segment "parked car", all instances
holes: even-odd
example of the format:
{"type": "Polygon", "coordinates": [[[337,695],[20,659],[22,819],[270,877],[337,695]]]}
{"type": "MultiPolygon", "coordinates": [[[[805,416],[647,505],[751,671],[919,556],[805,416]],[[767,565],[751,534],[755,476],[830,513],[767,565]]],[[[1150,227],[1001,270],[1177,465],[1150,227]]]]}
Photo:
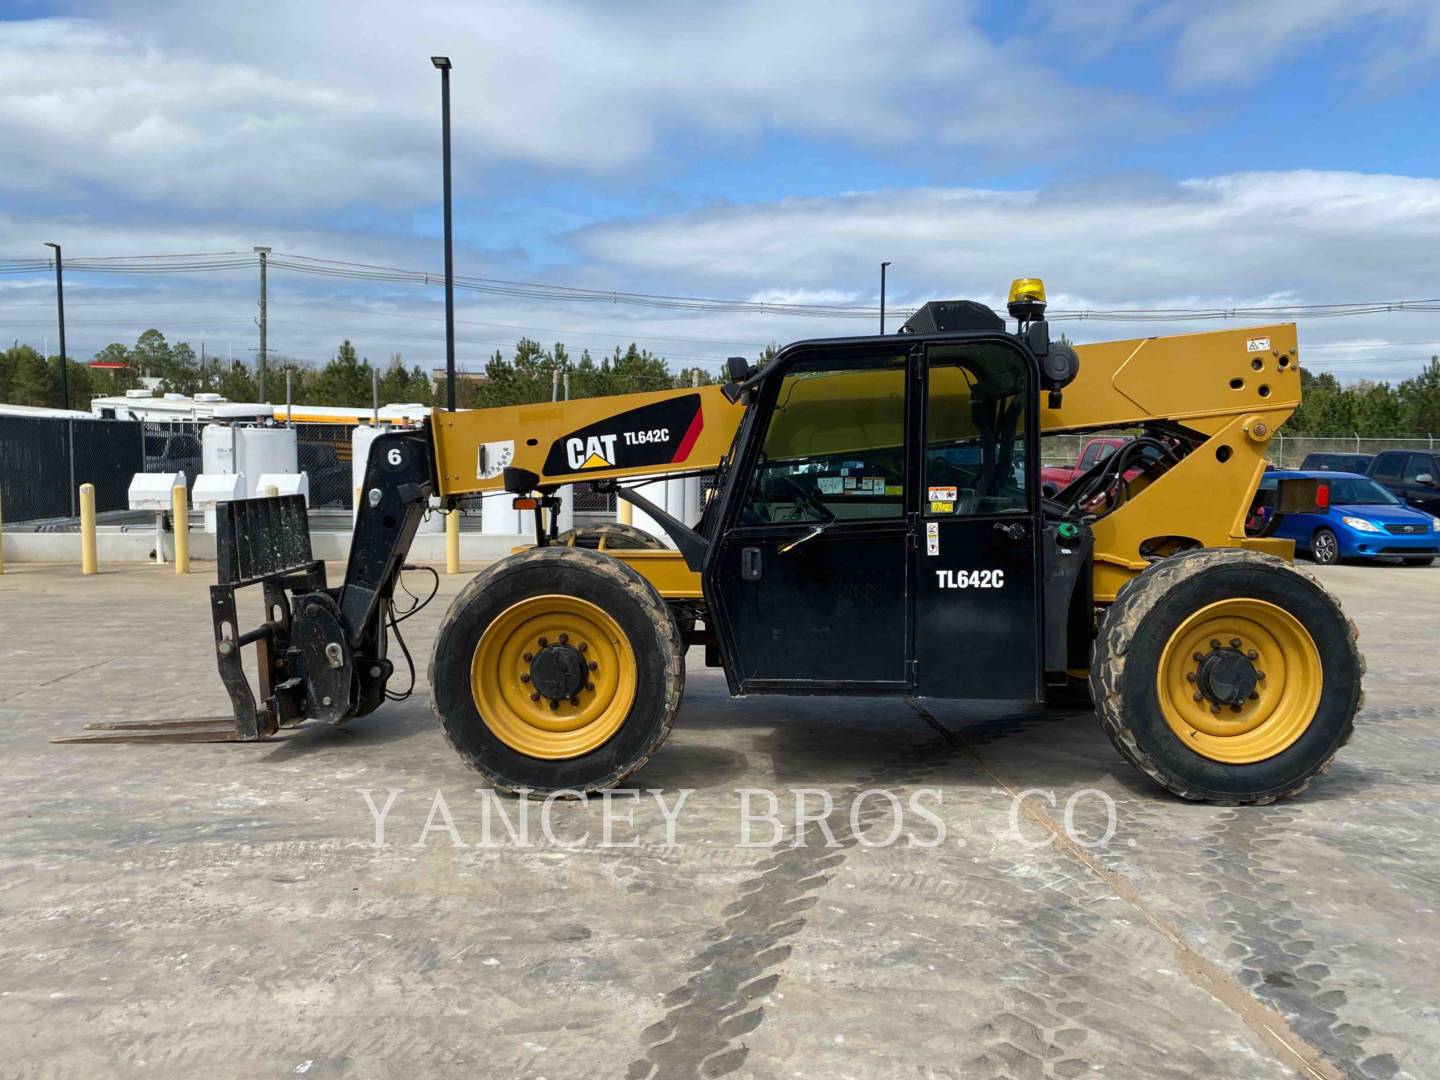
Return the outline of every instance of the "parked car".
{"type": "Polygon", "coordinates": [[[1298,468],[1303,471],[1324,470],[1351,473],[1362,475],[1367,473],[1374,456],[1369,454],[1351,453],[1313,452],[1305,456],[1298,468]]]}
{"type": "Polygon", "coordinates": [[[1264,474],[1257,495],[1253,520],[1262,524],[1274,514],[1278,480],[1317,478],[1328,486],[1328,506],[1312,513],[1286,513],[1271,535],[1294,540],[1298,550],[1308,552],[1317,564],[1333,564],[1345,559],[1401,558],[1407,565],[1429,565],[1440,552],[1440,519],[1409,507],[1375,481],[1357,474],[1322,471],[1275,471],[1264,474]]]}
{"type": "Polygon", "coordinates": [[[146,456],[145,471],[159,473],[185,472],[188,486],[193,487],[196,478],[202,470],[202,447],[199,438],[192,432],[162,430],[148,430],[144,437],[146,456]]]}
{"type": "Polygon", "coordinates": [[[1433,515],[1440,515],[1440,451],[1389,450],[1378,453],[1366,472],[1368,476],[1413,507],[1433,515]]]}
{"type": "Polygon", "coordinates": [[[1107,458],[1130,439],[1124,436],[1093,437],[1084,443],[1075,463],[1069,466],[1043,466],[1041,470],[1042,493],[1047,496],[1056,494],[1094,466],[1107,458]]]}

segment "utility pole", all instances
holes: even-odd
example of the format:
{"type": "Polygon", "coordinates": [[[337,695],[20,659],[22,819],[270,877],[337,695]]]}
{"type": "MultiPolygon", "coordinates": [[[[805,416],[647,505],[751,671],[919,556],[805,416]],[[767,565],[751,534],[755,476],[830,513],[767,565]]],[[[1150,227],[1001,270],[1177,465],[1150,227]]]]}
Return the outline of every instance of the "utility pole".
{"type": "Polygon", "coordinates": [[[886,274],[888,266],[892,264],[888,261],[885,261],[880,264],[880,333],[883,337],[886,331],[885,326],[886,322],[885,311],[886,289],[886,274]]]}
{"type": "Polygon", "coordinates": [[[59,326],[60,370],[63,408],[70,409],[70,399],[68,387],[68,368],[65,337],[65,323],[63,303],[63,279],[61,245],[48,242],[44,245],[53,248],[55,252],[55,262],[57,297],[57,307],[59,326]]]}
{"type": "Polygon", "coordinates": [[[258,397],[263,404],[268,400],[266,394],[267,362],[267,257],[271,250],[270,247],[255,246],[254,250],[259,256],[259,280],[260,284],[259,299],[258,397]]]}
{"type": "Polygon", "coordinates": [[[451,412],[456,410],[453,269],[452,194],[451,171],[450,76],[451,64],[449,57],[431,56],[432,65],[441,72],[442,118],[443,198],[446,340],[447,408],[451,412]]]}

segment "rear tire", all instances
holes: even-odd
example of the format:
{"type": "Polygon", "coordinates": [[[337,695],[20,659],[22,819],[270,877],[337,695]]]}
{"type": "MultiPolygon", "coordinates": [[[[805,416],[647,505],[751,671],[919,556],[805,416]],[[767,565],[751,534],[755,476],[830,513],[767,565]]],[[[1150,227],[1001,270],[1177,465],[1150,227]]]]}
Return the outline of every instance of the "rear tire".
{"type": "Polygon", "coordinates": [[[1267,802],[1302,791],[1313,777],[1325,770],[1348,739],[1362,698],[1363,659],[1357,649],[1355,625],[1341,613],[1338,601],[1315,580],[1274,556],[1237,549],[1199,549],[1163,559],[1133,580],[1103,617],[1091,673],[1091,686],[1103,726],[1121,755],[1161,786],[1183,798],[1232,805],[1267,802]],[[1225,685],[1190,679],[1197,655],[1206,660],[1214,642],[1224,654],[1236,640],[1261,679],[1237,711],[1192,700],[1202,686],[1225,685]]]}
{"type": "Polygon", "coordinates": [[[666,546],[659,538],[634,526],[619,522],[610,522],[598,525],[574,528],[560,534],[552,544],[556,546],[568,546],[591,549],[599,549],[602,543],[605,548],[620,550],[662,550],[666,546]]]}
{"type": "Polygon", "coordinates": [[[1316,530],[1311,542],[1311,551],[1313,560],[1319,565],[1334,565],[1341,561],[1340,549],[1337,538],[1334,532],[1327,528],[1321,528],[1316,530]]]}
{"type": "Polygon", "coordinates": [[[630,567],[602,553],[581,548],[547,546],[514,554],[483,571],[455,598],[440,627],[430,665],[432,706],[447,739],[468,764],[502,790],[543,794],[564,790],[588,792],[614,786],[643,766],[668,736],[683,693],[682,645],[674,618],[652,586],[630,567]],[[562,653],[553,669],[575,680],[574,697],[552,690],[532,701],[549,682],[538,666],[542,649],[562,653]]]}

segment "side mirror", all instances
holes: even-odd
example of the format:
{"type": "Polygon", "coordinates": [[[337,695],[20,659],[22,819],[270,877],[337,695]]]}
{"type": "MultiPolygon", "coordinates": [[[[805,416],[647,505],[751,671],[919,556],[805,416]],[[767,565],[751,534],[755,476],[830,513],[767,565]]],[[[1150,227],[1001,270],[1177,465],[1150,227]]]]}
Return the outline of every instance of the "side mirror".
{"type": "Polygon", "coordinates": [[[1435,480],[1433,474],[1429,473],[1421,473],[1416,478],[1417,483],[1428,486],[1435,486],[1435,480]]]}

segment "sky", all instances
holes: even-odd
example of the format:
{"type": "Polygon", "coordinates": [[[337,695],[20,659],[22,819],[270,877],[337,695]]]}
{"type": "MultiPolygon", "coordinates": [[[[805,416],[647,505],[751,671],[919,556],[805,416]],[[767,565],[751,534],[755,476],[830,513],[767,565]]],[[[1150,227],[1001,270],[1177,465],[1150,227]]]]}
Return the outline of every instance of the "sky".
{"type": "MultiPolygon", "coordinates": [[[[53,240],[70,260],[273,248],[274,252],[440,273],[442,269],[439,78],[428,57],[451,56],[456,274],[597,290],[853,308],[878,304],[880,261],[888,260],[891,310],[962,296],[1001,306],[1012,277],[1043,276],[1054,312],[1278,307],[1440,299],[1440,172],[1434,131],[1440,112],[1440,5],[1431,0],[1107,0],[653,3],[430,2],[58,3],[0,0],[0,259],[44,259],[53,240]]],[[[663,307],[462,291],[457,300],[458,365],[472,370],[523,334],[599,354],[633,341],[686,368],[802,338],[874,332],[871,317],[663,307]]],[[[66,272],[68,351],[81,359],[152,326],[215,355],[252,358],[258,345],[255,265],[192,274],[66,272]]],[[[355,281],[276,268],[269,275],[270,351],[322,363],[346,337],[370,360],[443,365],[443,292],[435,283],[355,281]]],[[[1303,360],[1342,379],[1404,379],[1440,348],[1440,310],[1300,319],[1303,360]]],[[[0,337],[56,348],[53,272],[0,275],[0,337]]],[[[1139,323],[1090,318],[1063,326],[1079,342],[1232,326],[1177,317],[1139,323]]]]}

